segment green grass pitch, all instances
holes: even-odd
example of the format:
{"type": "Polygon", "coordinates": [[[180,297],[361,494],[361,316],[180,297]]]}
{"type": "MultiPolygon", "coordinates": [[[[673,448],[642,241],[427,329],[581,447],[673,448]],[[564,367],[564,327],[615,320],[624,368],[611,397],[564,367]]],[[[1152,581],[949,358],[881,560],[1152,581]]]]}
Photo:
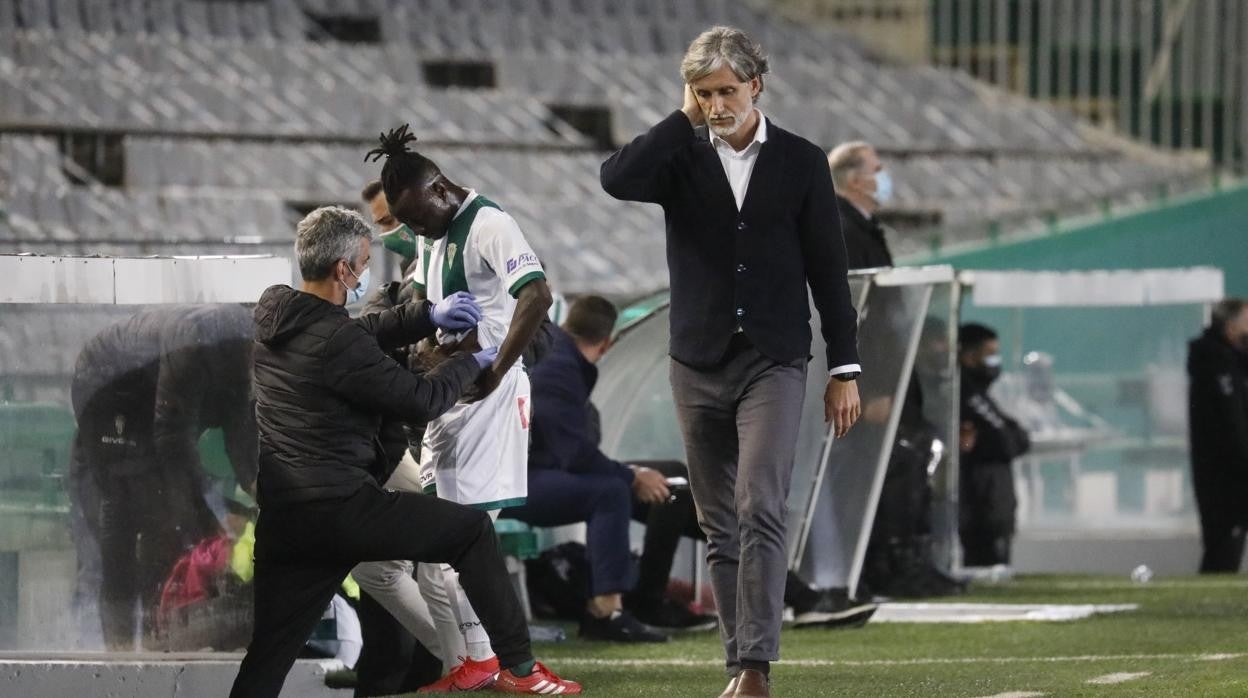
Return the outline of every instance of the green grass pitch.
{"type": "MultiPolygon", "coordinates": [[[[781,642],[785,661],[773,667],[774,696],[1001,696],[1248,696],[1248,579],[1241,576],[1158,580],[1138,585],[1123,577],[1024,577],[1001,585],[977,585],[959,602],[1140,604],[1137,611],[1066,622],[1021,622],[970,624],[872,624],[857,630],[786,629],[781,642]],[[1107,684],[1089,681],[1121,681],[1107,684]]],[[[535,646],[539,658],[562,675],[583,682],[588,696],[716,696],[725,684],[717,634],[712,632],[681,636],[664,645],[626,646],[576,641],[535,646]]]]}

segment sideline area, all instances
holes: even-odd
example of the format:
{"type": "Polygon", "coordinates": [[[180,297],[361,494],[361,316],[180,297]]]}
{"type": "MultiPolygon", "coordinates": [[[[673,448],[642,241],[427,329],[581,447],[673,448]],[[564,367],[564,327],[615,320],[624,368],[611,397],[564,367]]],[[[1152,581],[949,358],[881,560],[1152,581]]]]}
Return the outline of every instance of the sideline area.
{"type": "MultiPolygon", "coordinates": [[[[1138,605],[1139,609],[1062,622],[925,623],[872,623],[858,631],[786,630],[782,638],[784,660],[773,669],[777,696],[999,696],[1248,695],[1248,597],[1243,576],[1159,579],[1147,584],[1135,584],[1126,575],[1114,577],[1026,576],[998,585],[979,583],[955,603],[1018,604],[1138,605]]],[[[597,696],[712,696],[721,681],[717,636],[703,633],[645,649],[575,642],[543,646],[543,658],[584,682],[597,696]]]]}
{"type": "MultiPolygon", "coordinates": [[[[955,604],[1051,604],[1093,606],[1135,605],[1139,608],[1062,622],[914,623],[875,623],[858,630],[787,629],[782,637],[784,660],[773,669],[777,696],[944,696],[974,698],[1013,696],[1248,695],[1248,601],[1244,576],[1167,578],[1140,585],[1124,578],[1027,576],[997,585],[978,583],[955,604]]],[[[0,654],[0,695],[102,695],[110,689],[137,696],[223,695],[234,675],[238,654],[50,655],[0,654]],[[40,679],[36,693],[21,692],[23,677],[40,679]]],[[[576,641],[541,645],[540,654],[554,669],[584,682],[590,696],[707,696],[722,688],[718,637],[711,631],[677,637],[665,645],[626,646],[576,641]]],[[[350,690],[324,688],[324,676],[334,673],[332,663],[303,660],[289,678],[284,696],[350,696],[350,690]]],[[[575,638],[575,627],[567,626],[569,637],[575,638]]]]}

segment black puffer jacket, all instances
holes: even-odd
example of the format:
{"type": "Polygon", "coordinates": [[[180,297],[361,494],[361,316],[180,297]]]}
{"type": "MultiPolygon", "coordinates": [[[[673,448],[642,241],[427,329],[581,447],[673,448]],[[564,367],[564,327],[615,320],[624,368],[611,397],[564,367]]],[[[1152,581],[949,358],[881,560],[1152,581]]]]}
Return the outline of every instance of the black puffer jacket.
{"type": "Polygon", "coordinates": [[[164,306],[140,312],[101,331],[86,343],[77,360],[71,395],[81,438],[89,440],[116,433],[115,418],[121,415],[128,436],[138,441],[138,450],[152,458],[90,459],[90,466],[100,475],[129,476],[149,467],[184,468],[198,477],[202,472],[199,441],[206,428],[222,427],[228,456],[239,483],[249,488],[256,478],[256,433],[251,385],[252,313],[240,304],[164,306]]]}
{"type": "Polygon", "coordinates": [[[985,467],[1009,467],[1013,460],[1027,453],[1031,447],[1029,434],[1018,422],[1006,414],[989,394],[990,381],[965,369],[962,373],[961,405],[960,409],[962,422],[970,422],[975,428],[975,439],[973,449],[962,454],[961,465],[966,469],[985,467]]]}
{"type": "Polygon", "coordinates": [[[420,423],[435,418],[450,409],[481,373],[473,357],[466,354],[443,363],[437,370],[418,378],[388,356],[385,351],[416,342],[435,333],[427,303],[408,304],[352,321],[344,308],[283,285],[267,288],[256,308],[255,387],[260,438],[259,497],[262,505],[348,496],[373,479],[369,472],[381,455],[378,431],[383,415],[420,423]]]}
{"type": "Polygon", "coordinates": [[[1220,333],[1210,329],[1190,343],[1187,366],[1189,375],[1189,418],[1190,452],[1194,471],[1193,478],[1197,499],[1203,510],[1224,509],[1235,516],[1235,521],[1248,521],[1248,356],[1234,348],[1220,333]]]}

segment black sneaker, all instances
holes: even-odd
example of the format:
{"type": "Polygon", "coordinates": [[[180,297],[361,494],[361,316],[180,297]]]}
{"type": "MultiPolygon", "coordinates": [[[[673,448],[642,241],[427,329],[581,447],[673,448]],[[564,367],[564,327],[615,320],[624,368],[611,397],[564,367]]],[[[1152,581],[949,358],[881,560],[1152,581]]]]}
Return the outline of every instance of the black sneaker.
{"type": "Polygon", "coordinates": [[[849,599],[845,589],[826,589],[820,591],[820,599],[809,608],[795,609],[794,627],[860,628],[867,623],[879,607],[875,603],[859,601],[855,599],[849,599]]]}
{"type": "Polygon", "coordinates": [[[665,599],[657,604],[634,606],[632,610],[635,617],[646,625],[669,630],[696,631],[714,629],[718,623],[716,616],[694,613],[685,605],[665,599]]]}
{"type": "Polygon", "coordinates": [[[627,611],[618,611],[606,618],[594,618],[587,615],[581,622],[578,636],[582,639],[625,643],[660,643],[669,641],[667,635],[645,625],[627,611]]]}

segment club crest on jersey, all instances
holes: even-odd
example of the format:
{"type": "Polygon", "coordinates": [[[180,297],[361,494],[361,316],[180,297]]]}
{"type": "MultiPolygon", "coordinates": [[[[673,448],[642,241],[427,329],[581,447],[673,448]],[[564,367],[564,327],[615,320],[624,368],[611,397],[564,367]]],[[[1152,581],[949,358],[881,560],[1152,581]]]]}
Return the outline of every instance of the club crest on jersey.
{"type": "Polygon", "coordinates": [[[534,253],[525,253],[516,257],[508,259],[506,265],[506,273],[510,274],[520,267],[540,264],[537,257],[534,253]]]}

